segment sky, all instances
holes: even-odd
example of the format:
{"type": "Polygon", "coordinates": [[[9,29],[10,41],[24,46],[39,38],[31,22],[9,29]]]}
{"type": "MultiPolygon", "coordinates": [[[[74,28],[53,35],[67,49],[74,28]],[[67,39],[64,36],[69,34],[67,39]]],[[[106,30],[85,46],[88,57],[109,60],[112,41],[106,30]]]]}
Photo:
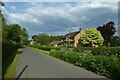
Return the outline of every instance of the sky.
{"type": "MultiPolygon", "coordinates": [[[[33,35],[41,33],[46,33],[50,35],[64,35],[68,33],[69,32],[71,32],[78,31],[80,27],[81,28],[84,30],[87,28],[91,27],[95,27],[96,28],[105,24],[110,21],[114,21],[116,29],[118,30],[118,3],[116,2],[97,2],[93,1],[95,2],[5,2],[5,8],[2,8],[3,13],[7,20],[7,23],[10,24],[14,24],[16,23],[27,29],[30,39],[33,35]]],[[[116,31],[116,35],[118,34],[116,31]]]]}

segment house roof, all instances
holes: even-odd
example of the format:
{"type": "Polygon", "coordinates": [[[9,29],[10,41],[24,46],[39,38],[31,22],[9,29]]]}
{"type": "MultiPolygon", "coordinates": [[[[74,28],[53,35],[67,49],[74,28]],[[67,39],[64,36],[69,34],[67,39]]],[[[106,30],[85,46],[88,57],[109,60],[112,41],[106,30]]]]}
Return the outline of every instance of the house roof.
{"type": "Polygon", "coordinates": [[[71,32],[65,35],[66,38],[66,36],[73,37],[79,33],[81,31],[77,31],[75,32],[71,32]]]}
{"type": "Polygon", "coordinates": [[[60,44],[62,42],[60,41],[52,41],[51,44],[60,44]]]}

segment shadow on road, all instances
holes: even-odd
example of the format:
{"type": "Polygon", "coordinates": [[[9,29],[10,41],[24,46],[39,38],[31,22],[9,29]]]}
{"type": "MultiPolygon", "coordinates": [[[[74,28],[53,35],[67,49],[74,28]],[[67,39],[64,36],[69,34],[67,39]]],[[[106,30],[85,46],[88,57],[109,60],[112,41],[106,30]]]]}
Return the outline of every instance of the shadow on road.
{"type": "Polygon", "coordinates": [[[27,64],[19,74],[15,80],[18,80],[25,70],[28,66],[27,64]]]}

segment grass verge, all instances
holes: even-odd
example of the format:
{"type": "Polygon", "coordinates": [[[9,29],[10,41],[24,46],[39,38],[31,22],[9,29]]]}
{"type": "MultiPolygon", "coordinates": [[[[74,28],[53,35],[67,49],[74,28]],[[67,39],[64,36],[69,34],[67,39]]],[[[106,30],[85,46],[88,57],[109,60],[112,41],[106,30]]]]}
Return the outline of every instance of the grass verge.
{"type": "Polygon", "coordinates": [[[11,63],[7,69],[7,70],[5,74],[4,79],[11,78],[16,78],[16,74],[18,74],[16,72],[18,64],[20,57],[21,49],[18,49],[17,53],[12,63],[11,63]]]}
{"type": "Polygon", "coordinates": [[[37,51],[42,53],[46,54],[50,55],[48,54],[52,51],[47,51],[40,49],[35,48],[31,47],[29,47],[37,51]]]}

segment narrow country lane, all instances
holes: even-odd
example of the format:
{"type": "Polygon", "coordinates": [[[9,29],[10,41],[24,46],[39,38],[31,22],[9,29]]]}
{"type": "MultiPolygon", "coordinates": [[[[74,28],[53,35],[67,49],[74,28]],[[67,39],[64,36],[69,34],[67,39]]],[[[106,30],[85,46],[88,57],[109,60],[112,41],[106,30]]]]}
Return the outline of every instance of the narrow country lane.
{"type": "Polygon", "coordinates": [[[23,51],[20,56],[20,60],[17,72],[18,73],[16,77],[19,75],[21,75],[18,77],[23,78],[104,78],[103,76],[99,76],[95,74],[80,67],[75,66],[73,65],[60,60],[52,57],[48,55],[37,52],[27,47],[26,46],[23,50],[23,51]]]}

